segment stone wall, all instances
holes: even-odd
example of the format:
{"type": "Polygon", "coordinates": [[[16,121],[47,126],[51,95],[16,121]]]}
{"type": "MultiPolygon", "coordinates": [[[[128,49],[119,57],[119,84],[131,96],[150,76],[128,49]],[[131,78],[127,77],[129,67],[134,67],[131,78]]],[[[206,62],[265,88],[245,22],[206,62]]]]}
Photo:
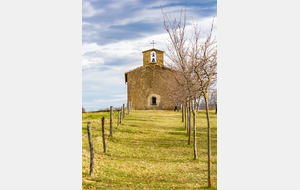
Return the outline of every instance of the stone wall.
{"type": "MultiPolygon", "coordinates": [[[[174,71],[167,67],[161,66],[157,64],[154,64],[149,66],[139,68],[130,72],[126,73],[127,81],[127,87],[128,101],[132,101],[132,108],[136,110],[174,110],[174,103],[173,98],[171,95],[168,83],[174,82],[174,71]],[[156,97],[156,105],[152,105],[152,97],[156,97]]],[[[149,56],[150,59],[150,53],[149,56]]]]}

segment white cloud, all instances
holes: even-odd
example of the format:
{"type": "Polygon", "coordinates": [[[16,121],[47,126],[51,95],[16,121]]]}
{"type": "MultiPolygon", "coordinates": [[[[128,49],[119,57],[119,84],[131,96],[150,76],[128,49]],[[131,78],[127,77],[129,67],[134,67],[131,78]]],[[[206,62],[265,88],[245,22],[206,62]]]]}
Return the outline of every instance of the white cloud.
{"type": "Polygon", "coordinates": [[[103,63],[104,65],[104,61],[103,58],[99,58],[87,59],[82,58],[82,69],[84,70],[92,68],[99,68],[103,63]]]}
{"type": "Polygon", "coordinates": [[[95,10],[95,8],[89,3],[91,2],[83,1],[82,6],[82,17],[90,17],[94,16],[99,13],[103,12],[103,10],[99,9],[95,10]]]}
{"type": "Polygon", "coordinates": [[[102,49],[101,48],[101,46],[100,46],[95,43],[90,43],[86,44],[83,44],[82,47],[82,54],[83,54],[89,51],[94,51],[102,49]]]}

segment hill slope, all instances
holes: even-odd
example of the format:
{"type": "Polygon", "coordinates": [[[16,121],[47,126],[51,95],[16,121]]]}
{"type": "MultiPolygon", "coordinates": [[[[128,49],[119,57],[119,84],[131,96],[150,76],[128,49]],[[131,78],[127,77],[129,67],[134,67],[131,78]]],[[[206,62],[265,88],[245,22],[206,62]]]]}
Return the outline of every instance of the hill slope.
{"type": "MultiPolygon", "coordinates": [[[[109,112],[89,113],[83,113],[82,116],[82,173],[83,189],[186,189],[201,189],[207,187],[207,126],[204,111],[199,111],[196,118],[198,157],[197,161],[193,159],[193,142],[188,146],[188,138],[184,125],[181,121],[181,112],[167,111],[131,111],[122,122],[118,129],[116,129],[117,113],[114,113],[113,128],[113,138],[109,137],[109,112]],[[95,154],[95,168],[93,177],[89,177],[89,161],[90,157],[87,133],[87,122],[92,120],[92,131],[95,154]],[[103,148],[101,132],[101,118],[105,115],[105,129],[107,153],[103,153],[103,148]]],[[[212,178],[214,189],[216,189],[217,179],[217,115],[212,111],[210,112],[211,122],[212,156],[212,178]]]]}

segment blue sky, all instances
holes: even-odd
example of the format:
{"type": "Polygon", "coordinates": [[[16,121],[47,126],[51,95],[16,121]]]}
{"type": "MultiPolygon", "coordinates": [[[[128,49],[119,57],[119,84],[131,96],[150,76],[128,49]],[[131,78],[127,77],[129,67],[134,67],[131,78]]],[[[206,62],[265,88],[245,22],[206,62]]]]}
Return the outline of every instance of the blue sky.
{"type": "Polygon", "coordinates": [[[187,33],[191,32],[192,27],[191,23],[192,19],[199,22],[203,31],[208,31],[213,18],[215,16],[215,32],[217,28],[217,1],[208,0],[188,1],[160,1],[124,0],[120,1],[96,0],[83,0],[82,5],[82,104],[86,111],[95,111],[99,109],[104,109],[110,106],[118,107],[127,102],[127,85],[125,84],[124,73],[142,65],[142,51],[152,48],[151,41],[155,41],[155,48],[165,51],[164,39],[167,39],[167,35],[163,27],[163,19],[160,7],[161,5],[166,13],[178,18],[181,8],[185,9],[187,14],[187,33]]]}

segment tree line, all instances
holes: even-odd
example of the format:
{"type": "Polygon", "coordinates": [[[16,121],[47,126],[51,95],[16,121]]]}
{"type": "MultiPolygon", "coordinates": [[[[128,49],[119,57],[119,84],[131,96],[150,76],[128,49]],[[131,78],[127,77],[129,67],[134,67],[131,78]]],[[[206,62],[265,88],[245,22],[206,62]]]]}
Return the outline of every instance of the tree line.
{"type": "MultiPolygon", "coordinates": [[[[204,108],[206,111],[207,129],[208,143],[207,151],[208,157],[208,187],[212,188],[211,173],[211,146],[210,131],[209,100],[214,99],[216,102],[216,97],[213,92],[215,91],[216,96],[217,70],[217,40],[213,36],[214,20],[212,21],[209,33],[202,31],[201,28],[197,22],[192,21],[193,30],[191,37],[187,38],[186,23],[186,11],[181,10],[179,19],[172,19],[170,15],[165,14],[161,7],[163,18],[163,26],[168,35],[166,42],[167,51],[165,54],[168,59],[167,66],[173,68],[175,76],[175,83],[169,85],[172,89],[170,94],[174,99],[176,101],[181,101],[183,106],[183,111],[187,113],[182,114],[186,122],[185,126],[187,130],[188,138],[188,144],[191,144],[191,127],[193,124],[194,158],[197,159],[196,134],[196,119],[195,115],[198,110],[192,103],[197,101],[200,102],[200,98],[204,100],[204,108]],[[201,38],[203,32],[205,37],[201,38]],[[193,115],[193,122],[191,116],[191,115],[193,115]]],[[[215,101],[215,106],[217,105],[215,101]]]]}

